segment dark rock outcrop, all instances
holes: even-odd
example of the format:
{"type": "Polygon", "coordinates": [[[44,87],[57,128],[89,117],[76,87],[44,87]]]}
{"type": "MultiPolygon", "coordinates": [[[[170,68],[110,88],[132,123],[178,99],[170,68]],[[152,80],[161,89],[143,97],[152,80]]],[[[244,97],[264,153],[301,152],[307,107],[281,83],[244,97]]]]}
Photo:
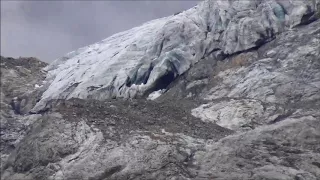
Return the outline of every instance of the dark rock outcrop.
{"type": "Polygon", "coordinates": [[[7,157],[12,151],[23,137],[29,124],[36,120],[36,116],[20,116],[23,114],[28,114],[28,111],[34,106],[41,96],[41,87],[37,86],[45,79],[45,73],[41,69],[45,67],[47,64],[35,58],[20,58],[16,59],[12,58],[6,58],[1,56],[1,97],[0,101],[1,103],[0,118],[1,144],[0,148],[1,156],[1,167],[7,157]]]}

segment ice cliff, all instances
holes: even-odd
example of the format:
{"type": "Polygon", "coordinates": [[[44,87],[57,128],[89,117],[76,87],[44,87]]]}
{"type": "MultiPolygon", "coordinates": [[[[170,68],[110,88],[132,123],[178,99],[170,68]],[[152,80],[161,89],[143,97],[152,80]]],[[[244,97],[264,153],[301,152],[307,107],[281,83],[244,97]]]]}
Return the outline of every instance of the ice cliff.
{"type": "Polygon", "coordinates": [[[42,98],[37,107],[43,107],[48,100],[53,99],[85,98],[104,99],[119,97],[130,98],[142,96],[146,96],[154,91],[165,89],[177,77],[185,72],[196,63],[207,57],[219,58],[221,59],[229,55],[234,54],[258,47],[273,39],[280,33],[305,23],[313,21],[317,18],[316,10],[318,1],[291,1],[263,0],[250,0],[246,1],[240,0],[229,1],[221,0],[208,0],[202,2],[195,7],[178,14],[148,22],[140,26],[114,35],[100,42],[76,50],[56,60],[44,69],[48,71],[47,81],[50,85],[44,93],[42,98]]]}

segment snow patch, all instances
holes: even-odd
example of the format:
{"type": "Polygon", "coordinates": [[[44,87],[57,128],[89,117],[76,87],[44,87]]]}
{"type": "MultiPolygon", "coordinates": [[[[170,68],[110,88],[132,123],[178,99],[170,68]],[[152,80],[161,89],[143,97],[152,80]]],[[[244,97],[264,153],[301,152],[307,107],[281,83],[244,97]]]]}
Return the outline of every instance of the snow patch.
{"type": "Polygon", "coordinates": [[[155,91],[150,94],[149,95],[147,99],[148,100],[154,100],[161,96],[163,94],[164,90],[157,90],[159,91],[155,91]]]}
{"type": "Polygon", "coordinates": [[[35,84],[34,87],[35,85],[35,89],[41,88],[43,85],[41,85],[35,84]]]}

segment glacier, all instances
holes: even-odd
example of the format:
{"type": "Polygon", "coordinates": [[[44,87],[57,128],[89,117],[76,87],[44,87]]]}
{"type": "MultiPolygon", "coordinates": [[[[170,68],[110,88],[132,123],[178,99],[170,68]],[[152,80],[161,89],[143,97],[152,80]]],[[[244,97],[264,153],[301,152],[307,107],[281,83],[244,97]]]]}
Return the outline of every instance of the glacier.
{"type": "Polygon", "coordinates": [[[69,53],[53,62],[43,69],[48,72],[46,79],[45,91],[34,109],[43,108],[49,100],[54,99],[86,98],[99,99],[147,97],[153,92],[164,89],[177,77],[185,72],[196,63],[202,59],[209,57],[221,59],[229,55],[235,54],[258,47],[270,41],[283,31],[315,19],[318,0],[302,1],[304,0],[289,1],[267,0],[235,0],[231,1],[221,0],[207,0],[190,9],[177,14],[151,21],[129,30],[118,33],[101,41],[69,53]]]}

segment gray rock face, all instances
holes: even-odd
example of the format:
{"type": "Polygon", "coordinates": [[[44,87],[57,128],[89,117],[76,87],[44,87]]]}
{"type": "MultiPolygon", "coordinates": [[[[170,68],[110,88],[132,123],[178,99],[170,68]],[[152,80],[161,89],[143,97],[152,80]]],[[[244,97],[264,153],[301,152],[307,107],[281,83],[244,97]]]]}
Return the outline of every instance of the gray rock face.
{"type": "Polygon", "coordinates": [[[38,101],[41,97],[33,90],[46,89],[40,86],[45,78],[46,73],[41,69],[48,65],[47,64],[35,58],[21,58],[17,59],[11,58],[6,58],[1,56],[1,98],[1,102],[4,104],[10,104],[15,107],[16,114],[23,114],[28,112],[36,103],[35,101],[29,102],[32,100],[27,98],[30,96],[38,96],[38,101]],[[28,95],[31,93],[35,93],[32,95],[28,95]]]}
{"type": "MultiPolygon", "coordinates": [[[[96,63],[93,59],[98,54],[86,55],[88,49],[78,51],[47,66],[49,83],[30,92],[29,98],[31,103],[18,103],[23,111],[14,115],[15,128],[5,128],[0,137],[14,137],[14,146],[0,149],[2,154],[1,179],[41,179],[46,180],[83,179],[87,180],[140,179],[202,180],[207,179],[232,180],[290,180],[294,179],[319,180],[320,172],[320,20],[316,20],[316,12],[319,1],[206,1],[197,7],[177,15],[171,25],[167,22],[170,18],[155,21],[140,27],[145,30],[152,26],[162,26],[164,22],[168,23],[164,28],[170,28],[170,41],[163,43],[161,53],[169,54],[176,51],[175,40],[179,39],[180,31],[174,31],[181,18],[201,16],[191,24],[186,23],[184,27],[207,24],[210,30],[207,34],[207,40],[200,39],[200,44],[207,43],[206,56],[186,62],[178,58],[169,62],[192,64],[178,74],[150,75],[154,73],[172,72],[174,67],[163,62],[154,65],[169,71],[160,71],[150,68],[150,64],[145,58],[142,64],[136,65],[131,64],[133,73],[120,80],[114,77],[117,69],[126,58],[137,56],[143,44],[147,46],[144,38],[139,39],[140,33],[136,37],[140,43],[129,48],[136,48],[135,54],[130,50],[119,52],[123,58],[114,59],[118,64],[105,66],[108,77],[113,78],[113,86],[104,87],[92,86],[92,95],[84,90],[90,80],[73,63],[77,58],[88,67],[101,66],[103,61],[96,63]],[[129,89],[149,82],[151,77],[157,82],[159,77],[166,86],[154,100],[146,100],[152,85],[140,92],[149,92],[137,99],[107,98],[118,97],[115,90],[119,82],[126,83],[129,89]],[[31,100],[45,92],[34,110],[42,110],[33,115],[21,114],[29,111],[36,101],[31,100]],[[64,90],[64,84],[73,79],[77,84],[64,90]],[[54,92],[53,96],[48,96],[48,92],[54,92]],[[219,41],[213,38],[220,33],[218,37],[219,41]],[[238,27],[234,33],[231,28],[238,27]],[[61,78],[61,84],[57,83],[61,78]]],[[[19,92],[13,96],[0,94],[10,100],[2,103],[7,105],[6,111],[1,111],[1,117],[14,113],[8,104],[12,98],[23,99],[19,92]]],[[[127,33],[138,33],[136,29],[110,37],[108,47],[117,47],[118,38],[127,33]]],[[[13,92],[28,87],[20,86],[12,86],[13,92]]],[[[101,57],[118,56],[101,51],[101,57]]],[[[99,78],[92,78],[92,83],[101,83],[99,78]]],[[[11,76],[0,75],[7,82],[11,76]]],[[[192,42],[194,37],[186,37],[187,42],[192,42]]],[[[95,75],[90,69],[86,73],[95,75]]],[[[42,80],[35,78],[35,84],[42,80]]],[[[38,77],[33,72],[31,76],[38,77]]],[[[153,33],[149,28],[149,35],[153,33]]]]}
{"type": "Polygon", "coordinates": [[[183,80],[179,80],[176,85],[169,89],[166,96],[170,98],[178,98],[200,99],[208,102],[192,110],[193,115],[205,121],[212,121],[222,126],[235,130],[251,128],[264,124],[269,124],[278,121],[290,115],[296,111],[308,111],[314,108],[314,104],[320,99],[320,73],[319,69],[320,45],[319,20],[309,25],[291,30],[278,35],[276,39],[271,42],[266,44],[255,50],[229,57],[222,61],[218,61],[210,59],[200,62],[194,70],[191,69],[185,76],[183,80]],[[209,66],[207,61],[217,61],[212,63],[213,65],[209,66]],[[199,76],[198,68],[203,70],[199,76]]]}
{"type": "Polygon", "coordinates": [[[1,144],[0,148],[1,162],[4,161],[23,137],[27,129],[28,125],[37,120],[38,115],[29,116],[23,117],[19,115],[28,112],[36,103],[37,99],[42,98],[37,89],[42,89],[38,86],[45,77],[45,73],[41,71],[47,64],[38,60],[35,58],[18,58],[20,59],[6,58],[1,56],[1,95],[0,104],[1,102],[0,117],[1,144]]]}
{"type": "Polygon", "coordinates": [[[102,102],[94,101],[85,101],[77,99],[72,99],[67,101],[62,100],[56,103],[52,111],[36,122],[24,140],[10,157],[5,166],[6,170],[3,176],[8,178],[51,179],[70,179],[74,178],[85,179],[144,179],[166,179],[170,177],[189,176],[189,172],[184,164],[188,164],[188,157],[199,148],[204,147],[204,139],[219,139],[233,132],[211,123],[204,123],[193,117],[184,113],[181,109],[163,104],[159,104],[149,101],[136,101],[130,102],[114,100],[102,102]],[[36,173],[25,174],[31,171],[36,173]],[[92,164],[87,166],[84,164],[92,164]]]}
{"type": "MultiPolygon", "coordinates": [[[[192,123],[188,123],[192,130],[188,131],[178,128],[173,131],[167,123],[148,117],[149,123],[141,123],[128,118],[126,122],[125,117],[131,117],[131,113],[119,112],[131,110],[130,106],[125,109],[123,103],[116,100],[107,102],[87,101],[75,100],[59,102],[54,110],[62,113],[49,113],[34,123],[28,134],[12,154],[5,165],[5,170],[2,177],[6,179],[130,179],[263,179],[290,179],[294,178],[317,179],[320,173],[318,165],[320,156],[319,147],[320,130],[319,121],[319,114],[312,114],[316,117],[298,113],[278,123],[268,126],[263,126],[247,132],[234,134],[221,139],[221,135],[225,136],[230,133],[217,130],[213,124],[196,125],[192,123]],[[204,131],[210,139],[192,134],[198,130],[204,131]],[[118,128],[124,125],[132,130],[122,129],[128,133],[119,132],[118,128]],[[98,110],[84,112],[89,107],[98,110]],[[162,130],[157,132],[157,125],[162,130]],[[111,112],[104,116],[103,112],[111,112]],[[219,136],[211,138],[212,135],[219,136]]],[[[182,127],[186,120],[166,117],[182,127]]],[[[127,105],[135,106],[137,102],[127,103],[127,105]]],[[[137,111],[140,107],[135,107],[133,111],[137,111]]],[[[144,107],[151,107],[150,104],[144,107]]],[[[139,106],[144,103],[139,102],[139,106]]]]}
{"type": "Polygon", "coordinates": [[[319,162],[320,158],[319,143],[320,134],[319,115],[315,117],[309,116],[298,116],[287,118],[283,121],[276,124],[255,129],[246,133],[239,134],[222,139],[218,142],[214,143],[208,143],[205,150],[196,154],[196,160],[200,166],[199,176],[203,179],[266,179],[304,179],[317,180],[320,176],[319,162]]]}

